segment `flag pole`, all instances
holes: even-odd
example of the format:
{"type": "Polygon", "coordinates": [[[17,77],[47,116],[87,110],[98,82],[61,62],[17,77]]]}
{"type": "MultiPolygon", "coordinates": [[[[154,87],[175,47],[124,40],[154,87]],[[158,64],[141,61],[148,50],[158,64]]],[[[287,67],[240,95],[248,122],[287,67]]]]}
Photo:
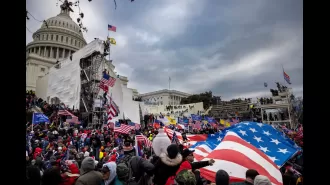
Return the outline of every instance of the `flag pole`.
{"type": "Polygon", "coordinates": [[[169,91],[170,89],[170,85],[171,79],[169,75],[169,77],[169,91]]]}
{"type": "Polygon", "coordinates": [[[33,131],[34,118],[34,114],[36,113],[33,112],[32,122],[31,131],[33,131]]]}

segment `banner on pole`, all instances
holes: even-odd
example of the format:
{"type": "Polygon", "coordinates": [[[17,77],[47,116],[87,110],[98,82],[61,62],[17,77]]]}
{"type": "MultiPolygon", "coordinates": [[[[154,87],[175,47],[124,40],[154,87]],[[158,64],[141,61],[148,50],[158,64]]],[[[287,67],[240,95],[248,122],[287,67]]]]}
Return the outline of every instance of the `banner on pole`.
{"type": "Polygon", "coordinates": [[[41,123],[44,122],[48,122],[49,124],[49,118],[45,115],[42,113],[34,113],[33,116],[32,121],[33,119],[32,123],[35,124],[41,123]]]}

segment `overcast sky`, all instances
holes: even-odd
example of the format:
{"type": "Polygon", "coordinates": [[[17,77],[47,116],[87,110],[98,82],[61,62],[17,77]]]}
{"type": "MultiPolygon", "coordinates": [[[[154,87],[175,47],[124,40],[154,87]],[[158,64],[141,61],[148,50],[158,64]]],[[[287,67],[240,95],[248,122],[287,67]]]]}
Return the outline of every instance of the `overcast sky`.
{"type": "MultiPolygon", "coordinates": [[[[136,0],[132,3],[128,0],[117,0],[117,7],[116,11],[113,0],[94,0],[90,2],[86,0],[80,0],[80,7],[85,16],[83,20],[84,25],[88,28],[88,32],[83,34],[88,43],[96,37],[103,39],[108,35],[107,24],[117,26],[117,33],[110,32],[110,36],[116,38],[117,46],[111,46],[111,57],[118,73],[129,78],[129,87],[138,89],[142,93],[168,88],[168,80],[171,76],[171,89],[177,90],[189,93],[199,93],[210,90],[216,95],[220,95],[225,100],[240,97],[252,98],[270,95],[269,88],[276,88],[276,81],[283,83],[282,65],[291,78],[292,85],[290,85],[297,96],[302,96],[303,85],[303,4],[301,0],[209,0],[136,0]],[[268,83],[268,88],[264,88],[264,82],[268,83]]],[[[56,6],[56,0],[27,0],[27,10],[36,18],[42,20],[55,16],[60,12],[60,8],[56,6]]],[[[31,18],[26,21],[28,30],[35,32],[42,24],[31,18]]],[[[26,44],[32,41],[32,34],[26,29],[26,44]]],[[[75,21],[77,17],[77,8],[71,15],[75,21]]]]}

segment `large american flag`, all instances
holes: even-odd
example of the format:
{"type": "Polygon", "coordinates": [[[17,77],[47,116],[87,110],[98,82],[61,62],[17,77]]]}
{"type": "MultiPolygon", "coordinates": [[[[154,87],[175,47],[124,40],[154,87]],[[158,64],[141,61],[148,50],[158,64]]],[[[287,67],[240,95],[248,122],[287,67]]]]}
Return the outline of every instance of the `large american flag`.
{"type": "Polygon", "coordinates": [[[152,143],[146,136],[142,135],[136,135],[135,138],[136,141],[140,141],[144,143],[146,147],[152,147],[152,143]]]}
{"type": "Polygon", "coordinates": [[[200,169],[201,175],[205,178],[213,182],[215,178],[217,170],[221,169],[225,170],[230,176],[230,182],[237,182],[244,181],[247,169],[253,169],[257,170],[260,175],[267,176],[273,184],[282,185],[282,176],[277,165],[267,155],[251,144],[244,140],[235,133],[230,131],[225,134],[225,136],[221,142],[214,150],[210,151],[204,150],[204,152],[209,152],[202,161],[213,159],[215,160],[214,166],[210,166],[200,169]]]}
{"type": "Polygon", "coordinates": [[[116,78],[114,78],[109,75],[105,73],[103,73],[103,77],[100,82],[102,85],[102,83],[108,86],[113,87],[116,81],[116,78]]]}
{"type": "Polygon", "coordinates": [[[129,134],[129,133],[132,129],[132,127],[128,125],[122,124],[121,123],[120,127],[116,127],[115,125],[114,130],[114,132],[116,132],[124,134],[129,134]]]}
{"type": "MultiPolygon", "coordinates": [[[[252,122],[241,122],[227,128],[221,132],[214,134],[209,135],[206,141],[197,142],[197,143],[189,148],[195,149],[194,156],[197,161],[204,160],[206,158],[210,158],[210,154],[218,149],[224,141],[226,141],[227,134],[231,132],[237,135],[237,136],[246,143],[243,145],[248,145],[251,150],[251,145],[255,147],[258,151],[263,153],[263,155],[258,153],[258,155],[262,155],[263,158],[267,157],[271,161],[275,164],[277,168],[283,166],[287,160],[288,160],[300,150],[300,149],[294,142],[287,138],[279,131],[267,124],[252,122]]],[[[245,147],[238,148],[238,144],[231,141],[230,143],[231,148],[227,149],[233,150],[237,150],[249,158],[253,160],[243,164],[243,160],[241,166],[249,169],[251,165],[255,165],[254,162],[268,169],[269,165],[261,161],[259,157],[255,159],[256,153],[252,152],[245,147]]],[[[222,159],[224,161],[221,165],[225,164],[229,164],[238,169],[237,173],[233,173],[232,179],[235,181],[239,179],[244,180],[245,176],[245,172],[242,167],[232,164],[232,160],[237,160],[234,158],[240,158],[232,154],[232,157],[235,159],[226,158],[226,160],[222,159]],[[240,173],[238,177],[237,175],[238,171],[240,173]],[[239,169],[243,169],[240,171],[239,169]]],[[[210,172],[208,171],[201,170],[201,175],[203,175],[210,179],[210,172]]],[[[226,150],[222,150],[217,153],[220,156],[222,156],[222,152],[228,151],[226,150]]],[[[216,166],[219,168],[224,169],[220,166],[216,166]]],[[[227,143],[225,146],[229,145],[227,141],[227,143]]],[[[253,168],[257,170],[257,168],[253,168]]]]}

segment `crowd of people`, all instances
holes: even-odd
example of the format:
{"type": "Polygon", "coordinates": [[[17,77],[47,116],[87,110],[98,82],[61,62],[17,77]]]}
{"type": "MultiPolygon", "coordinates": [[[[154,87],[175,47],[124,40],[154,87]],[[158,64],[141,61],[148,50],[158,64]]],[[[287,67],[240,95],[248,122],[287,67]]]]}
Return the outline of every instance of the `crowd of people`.
{"type": "MultiPolygon", "coordinates": [[[[26,184],[33,185],[152,185],[171,185],[175,184],[184,185],[204,185],[208,184],[225,185],[229,185],[230,181],[228,173],[220,168],[216,174],[216,178],[212,182],[205,179],[201,176],[199,169],[213,164],[214,160],[194,162],[194,151],[179,143],[171,144],[172,143],[162,128],[156,129],[152,123],[156,120],[156,116],[150,115],[145,117],[145,125],[137,130],[133,130],[128,134],[118,133],[106,125],[98,129],[94,129],[88,128],[83,125],[61,123],[60,117],[54,115],[57,106],[47,104],[43,101],[39,102],[33,93],[27,93],[27,110],[36,105],[39,106],[43,104],[42,111],[47,112],[47,107],[51,107],[53,112],[49,114],[51,116],[50,123],[31,124],[27,124],[26,135],[26,184]],[[146,142],[139,141],[141,152],[137,150],[136,139],[135,135],[142,135],[148,140],[152,141],[152,147],[146,145],[146,142]]],[[[283,185],[299,185],[303,184],[302,173],[302,155],[298,154],[297,156],[289,161],[290,166],[287,165],[280,170],[283,172],[283,185]],[[299,171],[299,177],[295,171],[297,168],[299,171]]],[[[246,181],[232,184],[265,185],[270,185],[271,183],[267,177],[261,175],[254,169],[250,169],[246,171],[246,181]]],[[[202,129],[203,133],[211,134],[219,130],[211,127],[202,129]]],[[[186,133],[182,133],[183,140],[186,140],[186,133]]],[[[286,132],[290,138],[294,134],[286,132]]]]}
{"type": "MultiPolygon", "coordinates": [[[[106,128],[99,130],[92,130],[80,128],[71,128],[67,130],[59,129],[50,127],[48,132],[41,131],[43,125],[38,125],[32,130],[28,128],[26,160],[27,164],[27,184],[44,185],[120,185],[132,184],[137,185],[170,185],[174,184],[185,185],[202,185],[211,184],[211,182],[204,179],[200,175],[199,169],[213,164],[214,160],[194,162],[194,150],[184,149],[184,145],[171,144],[170,140],[161,128],[159,133],[151,129],[144,134],[153,134],[153,138],[148,138],[153,142],[153,153],[147,148],[144,156],[136,156],[136,151],[134,145],[134,135],[139,133],[134,131],[130,134],[118,134],[106,128]]],[[[233,184],[266,185],[272,185],[267,177],[259,175],[257,171],[253,169],[249,169],[246,173],[246,180],[241,183],[235,183],[233,184]]],[[[226,171],[219,169],[214,180],[216,185],[229,185],[229,176],[226,171]]],[[[286,167],[283,177],[283,185],[291,185],[296,184],[297,179],[291,169],[286,167]]],[[[299,178],[299,183],[302,184],[302,178],[299,178]]]]}

